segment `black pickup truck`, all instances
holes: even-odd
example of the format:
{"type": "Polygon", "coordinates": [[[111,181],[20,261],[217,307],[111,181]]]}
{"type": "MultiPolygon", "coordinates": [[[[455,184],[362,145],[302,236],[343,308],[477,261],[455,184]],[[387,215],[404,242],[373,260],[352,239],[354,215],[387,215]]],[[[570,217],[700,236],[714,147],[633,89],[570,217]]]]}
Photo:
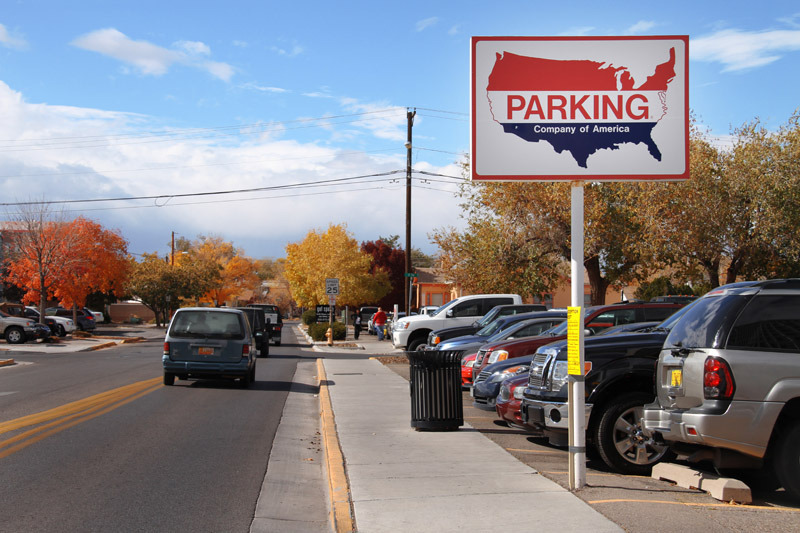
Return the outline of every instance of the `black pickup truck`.
{"type": "MultiPolygon", "coordinates": [[[[644,405],[652,402],[655,396],[654,387],[655,369],[659,354],[669,331],[689,306],[681,309],[649,331],[592,337],[584,340],[584,360],[589,368],[585,376],[585,394],[587,443],[595,448],[605,463],[613,470],[628,474],[649,475],[652,465],[663,459],[669,452],[667,447],[642,434],[641,419],[644,405]]],[[[566,446],[568,442],[569,412],[568,403],[567,341],[563,340],[540,347],[534,355],[530,365],[528,386],[524,389],[520,415],[524,424],[537,432],[543,432],[553,445],[566,446]]]]}

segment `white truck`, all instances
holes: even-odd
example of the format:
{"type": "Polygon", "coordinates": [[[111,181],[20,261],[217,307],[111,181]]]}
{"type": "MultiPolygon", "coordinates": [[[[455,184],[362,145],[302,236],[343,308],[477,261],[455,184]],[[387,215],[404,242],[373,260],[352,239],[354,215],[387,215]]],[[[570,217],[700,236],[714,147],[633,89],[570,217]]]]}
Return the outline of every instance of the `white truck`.
{"type": "Polygon", "coordinates": [[[392,343],[394,348],[403,348],[409,351],[414,351],[421,345],[426,343],[428,334],[434,330],[449,327],[470,324],[484,315],[495,306],[509,304],[522,304],[521,296],[514,294],[480,294],[465,296],[454,300],[441,307],[434,315],[414,315],[402,318],[394,323],[392,329],[392,343]]]}

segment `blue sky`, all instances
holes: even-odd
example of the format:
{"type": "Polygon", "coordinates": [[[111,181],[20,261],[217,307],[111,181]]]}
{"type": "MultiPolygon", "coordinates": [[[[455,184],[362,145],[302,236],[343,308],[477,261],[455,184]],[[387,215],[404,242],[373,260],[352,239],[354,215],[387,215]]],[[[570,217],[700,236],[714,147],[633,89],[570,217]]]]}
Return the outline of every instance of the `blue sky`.
{"type": "Polygon", "coordinates": [[[343,222],[359,242],[393,234],[404,236],[406,107],[415,108],[413,167],[439,176],[415,174],[413,193],[412,245],[434,254],[427,236],[433,229],[461,224],[453,177],[460,175],[456,163],[469,148],[470,36],[623,35],[690,35],[690,107],[724,146],[733,128],[758,117],[772,129],[781,126],[800,104],[797,88],[800,69],[800,5],[796,2],[473,2],[212,2],[90,1],[60,2],[9,0],[0,12],[0,202],[97,199],[163,196],[158,199],[66,204],[68,217],[80,213],[120,232],[130,241],[130,251],[167,253],[171,231],[191,239],[200,234],[220,235],[254,257],[283,257],[286,243],[300,240],[309,230],[343,222]],[[252,189],[316,183],[339,179],[338,186],[248,192],[221,196],[174,197],[179,194],[252,189]],[[393,172],[387,176],[351,179],[393,172]]]}

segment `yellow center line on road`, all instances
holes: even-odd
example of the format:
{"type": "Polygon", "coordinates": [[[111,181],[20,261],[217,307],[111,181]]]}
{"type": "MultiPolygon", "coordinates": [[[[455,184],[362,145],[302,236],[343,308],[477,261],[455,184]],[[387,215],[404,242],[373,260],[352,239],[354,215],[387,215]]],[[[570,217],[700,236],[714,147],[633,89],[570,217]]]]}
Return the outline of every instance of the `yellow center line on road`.
{"type": "Polygon", "coordinates": [[[160,388],[162,377],[139,382],[103,393],[40,413],[38,413],[0,424],[0,434],[39,424],[43,424],[4,441],[0,441],[0,454],[0,458],[6,457],[35,443],[64,430],[107,413],[150,393],[160,388]]]}
{"type": "Polygon", "coordinates": [[[681,502],[658,500],[630,499],[610,499],[608,500],[601,500],[587,501],[587,503],[594,505],[608,503],[641,503],[662,504],[701,507],[713,507],[729,509],[748,510],[759,510],[793,512],[800,512],[800,509],[790,508],[782,508],[766,506],[749,505],[735,504],[723,502],[717,503],[703,503],[681,502]]]}

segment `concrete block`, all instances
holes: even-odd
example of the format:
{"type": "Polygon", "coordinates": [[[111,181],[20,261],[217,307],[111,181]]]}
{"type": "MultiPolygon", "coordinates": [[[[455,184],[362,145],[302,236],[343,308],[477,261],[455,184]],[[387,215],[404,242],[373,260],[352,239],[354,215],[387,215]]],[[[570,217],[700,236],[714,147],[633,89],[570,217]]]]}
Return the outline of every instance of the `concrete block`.
{"type": "Polygon", "coordinates": [[[732,501],[745,504],[752,503],[751,489],[744,483],[736,479],[721,477],[711,473],[672,463],[659,463],[653,467],[651,478],[674,482],[679,486],[690,489],[701,490],[708,493],[717,500],[728,502],[732,501]]]}

